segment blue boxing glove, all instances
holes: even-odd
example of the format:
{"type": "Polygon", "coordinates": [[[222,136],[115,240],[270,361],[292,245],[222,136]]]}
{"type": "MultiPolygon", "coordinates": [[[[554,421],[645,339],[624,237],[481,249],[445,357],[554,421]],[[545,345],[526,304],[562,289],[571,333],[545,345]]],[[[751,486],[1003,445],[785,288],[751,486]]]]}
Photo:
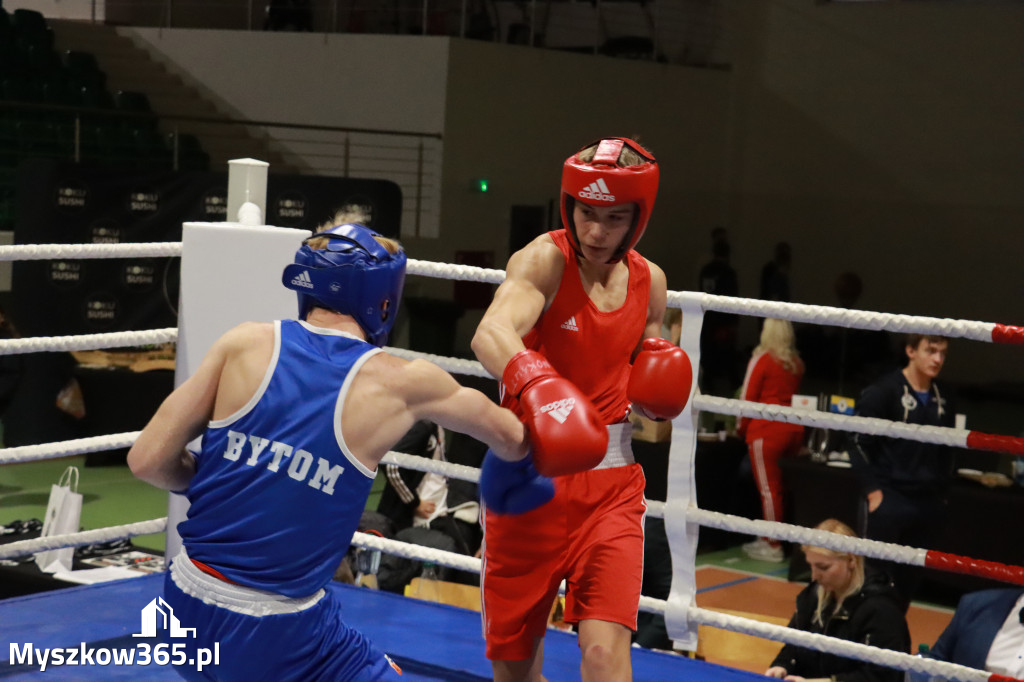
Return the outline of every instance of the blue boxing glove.
{"type": "Polygon", "coordinates": [[[537,473],[530,454],[523,459],[513,462],[505,461],[488,449],[483,462],[479,482],[481,496],[487,508],[499,514],[521,514],[535,509],[552,500],[555,491],[552,479],[537,473]]]}

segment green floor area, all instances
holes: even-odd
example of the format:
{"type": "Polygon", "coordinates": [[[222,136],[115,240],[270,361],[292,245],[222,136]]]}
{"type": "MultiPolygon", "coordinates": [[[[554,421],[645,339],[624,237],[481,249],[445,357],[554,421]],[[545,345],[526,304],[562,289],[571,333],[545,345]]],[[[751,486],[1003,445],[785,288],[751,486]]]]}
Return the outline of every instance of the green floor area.
{"type": "Polygon", "coordinates": [[[723,567],[756,574],[782,578],[786,578],[789,570],[789,562],[777,563],[762,561],[750,558],[742,550],[741,546],[737,545],[729,548],[710,551],[698,551],[696,558],[696,565],[723,567]]]}
{"type": "MultiPolygon", "coordinates": [[[[166,517],[168,494],[136,479],[125,465],[103,466],[85,466],[85,455],[65,458],[19,464],[11,464],[0,467],[0,526],[15,520],[43,519],[52,485],[59,480],[63,471],[70,465],[79,468],[79,491],[83,496],[81,527],[83,531],[166,517]]],[[[132,541],[136,546],[162,552],[165,546],[165,533],[137,536],[132,541]]],[[[367,508],[375,510],[384,482],[383,475],[379,475],[373,485],[367,508]]]]}
{"type": "MultiPolygon", "coordinates": [[[[79,471],[79,491],[83,496],[81,529],[89,530],[164,517],[167,513],[167,493],[140,481],[134,477],[126,466],[85,467],[85,455],[51,460],[7,465],[0,468],[0,525],[19,519],[43,519],[52,485],[59,480],[63,471],[69,466],[76,466],[79,471]]],[[[133,543],[140,547],[162,551],[165,545],[165,535],[161,533],[133,538],[133,543]]]]}

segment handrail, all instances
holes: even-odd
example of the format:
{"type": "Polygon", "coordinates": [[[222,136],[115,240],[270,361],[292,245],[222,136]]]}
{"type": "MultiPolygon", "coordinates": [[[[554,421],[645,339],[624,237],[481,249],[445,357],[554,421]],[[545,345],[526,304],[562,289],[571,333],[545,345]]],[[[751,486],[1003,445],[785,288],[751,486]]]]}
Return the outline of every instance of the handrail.
{"type": "MultiPolygon", "coordinates": [[[[125,121],[164,122],[163,143],[168,157],[151,157],[158,168],[166,161],[168,169],[205,168],[203,157],[188,157],[179,143],[183,135],[190,133],[189,126],[216,126],[211,130],[196,133],[207,159],[215,148],[213,161],[219,163],[236,156],[257,156],[261,153],[284,159],[285,168],[289,157],[300,160],[299,174],[390,180],[399,185],[403,198],[403,220],[417,236],[436,236],[440,217],[439,198],[440,150],[444,134],[438,133],[244,119],[228,117],[133,111],[28,101],[0,100],[0,111],[25,111],[24,120],[54,119],[54,113],[63,115],[75,128],[73,137],[58,139],[42,131],[34,137],[29,133],[25,141],[30,143],[18,153],[27,156],[42,156],[79,162],[89,153],[84,146],[85,125],[125,121]],[[240,146],[229,141],[239,129],[253,142],[240,146]],[[265,132],[254,135],[255,128],[265,132]],[[383,138],[394,140],[390,145],[383,138]]],[[[133,157],[127,147],[115,146],[101,154],[104,159],[131,161],[133,157]]],[[[13,202],[0,199],[0,215],[5,223],[13,218],[13,202]]],[[[14,183],[13,173],[3,173],[0,183],[14,183]]]]}
{"type": "Polygon", "coordinates": [[[173,114],[162,114],[155,112],[126,111],[121,109],[85,107],[39,102],[0,99],[0,108],[8,108],[90,115],[145,119],[149,120],[156,119],[174,121],[267,127],[308,130],[323,132],[358,133],[365,134],[422,137],[443,140],[443,133],[438,133],[324,125],[320,124],[308,124],[255,120],[228,117],[173,114]]]}

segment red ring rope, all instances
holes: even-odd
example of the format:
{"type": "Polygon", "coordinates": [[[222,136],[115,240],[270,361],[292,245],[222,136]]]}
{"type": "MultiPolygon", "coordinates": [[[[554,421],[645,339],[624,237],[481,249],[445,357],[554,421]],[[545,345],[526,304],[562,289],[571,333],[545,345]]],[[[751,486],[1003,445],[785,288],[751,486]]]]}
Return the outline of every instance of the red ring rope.
{"type": "Polygon", "coordinates": [[[967,436],[966,443],[967,447],[973,449],[978,449],[1022,456],[1024,456],[1024,438],[1002,435],[997,435],[974,431],[970,431],[967,436]]]}
{"type": "Polygon", "coordinates": [[[992,340],[995,343],[1012,344],[1024,344],[1024,327],[1000,324],[996,323],[992,331],[992,340]]]}
{"type": "Polygon", "coordinates": [[[925,556],[924,567],[934,568],[954,573],[958,573],[993,579],[1014,584],[1024,585],[1024,567],[1014,566],[993,562],[986,561],[940,552],[933,550],[928,550],[925,556]]]}

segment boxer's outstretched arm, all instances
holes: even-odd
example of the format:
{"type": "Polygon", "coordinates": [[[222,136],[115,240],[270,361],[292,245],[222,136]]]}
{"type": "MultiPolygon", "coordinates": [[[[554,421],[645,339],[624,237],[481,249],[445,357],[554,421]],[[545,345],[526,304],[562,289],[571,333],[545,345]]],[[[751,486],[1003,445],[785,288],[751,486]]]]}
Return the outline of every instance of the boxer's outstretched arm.
{"type": "Polygon", "coordinates": [[[510,257],[506,270],[506,279],[498,288],[474,335],[471,345],[476,357],[494,377],[500,379],[509,360],[524,348],[522,338],[536,323],[557,292],[564,268],[564,259],[560,250],[548,235],[542,235],[510,257]]]}
{"type": "Polygon", "coordinates": [[[502,459],[513,461],[521,459],[526,455],[528,448],[524,426],[514,413],[497,405],[482,392],[459,384],[450,374],[429,362],[419,360],[408,363],[403,369],[407,406],[413,419],[427,419],[449,429],[463,433],[483,442],[502,459]]]}
{"type": "Polygon", "coordinates": [[[449,373],[431,362],[420,359],[408,361],[386,353],[378,353],[366,361],[352,382],[341,412],[342,434],[351,451],[368,467],[375,468],[380,461],[418,420],[428,420],[448,429],[463,433],[483,442],[503,459],[518,460],[525,456],[527,449],[524,426],[511,411],[501,408],[480,391],[460,385],[449,373]]]}

